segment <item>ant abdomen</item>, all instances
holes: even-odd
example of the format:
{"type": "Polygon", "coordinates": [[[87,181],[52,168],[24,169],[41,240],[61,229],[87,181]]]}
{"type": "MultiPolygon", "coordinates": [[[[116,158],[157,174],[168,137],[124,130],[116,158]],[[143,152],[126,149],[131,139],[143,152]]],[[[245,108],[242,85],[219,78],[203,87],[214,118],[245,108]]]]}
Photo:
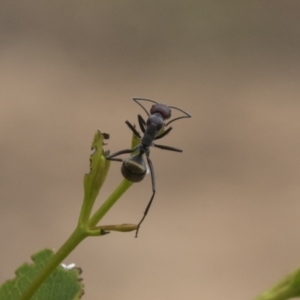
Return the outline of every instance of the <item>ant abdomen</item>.
{"type": "Polygon", "coordinates": [[[145,162],[142,156],[140,155],[135,155],[131,156],[123,162],[121,170],[123,176],[128,180],[132,182],[139,182],[143,180],[147,172],[147,167],[145,162]]]}

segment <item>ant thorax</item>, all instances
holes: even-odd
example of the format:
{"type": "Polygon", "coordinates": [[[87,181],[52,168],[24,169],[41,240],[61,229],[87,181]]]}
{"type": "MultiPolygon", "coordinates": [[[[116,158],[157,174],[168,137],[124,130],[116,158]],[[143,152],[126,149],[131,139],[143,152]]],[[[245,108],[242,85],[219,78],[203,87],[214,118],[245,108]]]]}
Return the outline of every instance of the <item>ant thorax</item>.
{"type": "Polygon", "coordinates": [[[162,115],[161,114],[157,112],[149,116],[146,123],[147,125],[147,127],[153,125],[155,125],[156,129],[156,133],[155,135],[159,132],[160,132],[164,124],[164,120],[162,115]]]}

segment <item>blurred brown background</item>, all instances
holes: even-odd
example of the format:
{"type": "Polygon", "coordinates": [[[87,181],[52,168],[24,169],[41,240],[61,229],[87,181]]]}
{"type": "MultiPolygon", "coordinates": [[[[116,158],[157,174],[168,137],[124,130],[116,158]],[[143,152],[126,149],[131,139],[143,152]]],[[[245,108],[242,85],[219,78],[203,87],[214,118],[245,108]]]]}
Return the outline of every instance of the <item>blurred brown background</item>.
{"type": "MultiPolygon", "coordinates": [[[[192,114],[192,118],[175,122],[173,132],[159,143],[182,148],[183,154],[151,149],[151,156],[156,172],[157,192],[153,206],[141,229],[139,238],[135,239],[133,234],[112,233],[102,238],[90,238],[83,242],[66,261],[82,266],[86,293],[83,299],[250,299],[300,265],[300,186],[299,134],[300,90],[300,5],[297,1],[115,1],[0,1],[0,87],[1,175],[0,249],[1,257],[0,282],[13,277],[16,268],[38,250],[45,247],[57,249],[70,234],[76,223],[83,195],[82,179],[89,166],[90,144],[97,128],[112,135],[107,148],[113,152],[129,147],[131,134],[124,121],[137,122],[137,113],[144,113],[131,99],[135,96],[144,97],[184,109],[192,114]]],[[[137,223],[151,195],[150,176],[142,182],[133,186],[105,218],[102,224],[137,223]]],[[[120,163],[114,162],[97,203],[98,206],[121,180],[120,163]]]]}

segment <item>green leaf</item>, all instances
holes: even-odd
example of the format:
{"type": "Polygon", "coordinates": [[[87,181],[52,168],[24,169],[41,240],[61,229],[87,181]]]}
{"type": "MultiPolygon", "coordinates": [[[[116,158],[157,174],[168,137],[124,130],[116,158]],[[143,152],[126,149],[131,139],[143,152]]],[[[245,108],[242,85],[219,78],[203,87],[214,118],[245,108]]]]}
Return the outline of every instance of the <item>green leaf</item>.
{"type": "MultiPolygon", "coordinates": [[[[55,270],[46,280],[43,284],[37,291],[31,299],[32,300],[78,300],[83,294],[83,285],[81,280],[79,277],[81,270],[77,268],[72,268],[70,269],[60,266],[55,269],[55,270]]],[[[40,251],[32,256],[33,264],[26,263],[19,267],[16,272],[16,276],[14,279],[6,281],[0,288],[0,299],[11,300],[18,300],[23,292],[34,278],[35,278],[48,261],[53,255],[53,251],[49,249],[45,249],[40,251]]]]}
{"type": "Polygon", "coordinates": [[[285,300],[295,298],[299,298],[300,296],[300,269],[297,270],[288,275],[268,290],[264,292],[255,299],[257,300],[285,300]]]}
{"type": "Polygon", "coordinates": [[[91,147],[94,152],[90,157],[90,172],[84,175],[84,200],[82,209],[81,216],[82,223],[86,223],[89,217],[95,200],[98,195],[99,191],[105,180],[110,165],[110,161],[106,160],[105,156],[107,153],[103,151],[104,139],[109,139],[109,135],[104,133],[102,134],[99,130],[95,133],[91,147]]]}
{"type": "Polygon", "coordinates": [[[108,139],[110,135],[106,134],[102,134],[99,130],[95,133],[91,147],[91,150],[94,150],[94,153],[90,157],[90,172],[84,175],[84,185],[85,197],[89,197],[90,201],[95,200],[104,181],[106,177],[109,167],[110,161],[105,159],[105,153],[103,149],[103,143],[104,139],[108,139]]]}

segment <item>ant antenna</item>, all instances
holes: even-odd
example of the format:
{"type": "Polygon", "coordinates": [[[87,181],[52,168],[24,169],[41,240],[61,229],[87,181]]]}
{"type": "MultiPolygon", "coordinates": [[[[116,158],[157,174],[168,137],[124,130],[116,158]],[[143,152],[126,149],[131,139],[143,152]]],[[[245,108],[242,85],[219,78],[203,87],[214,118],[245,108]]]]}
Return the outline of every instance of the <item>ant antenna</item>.
{"type": "Polygon", "coordinates": [[[150,114],[149,113],[144,106],[140,103],[137,101],[143,100],[141,101],[146,101],[151,102],[157,104],[159,103],[157,102],[149,99],[143,98],[133,98],[133,99],[138,105],[142,107],[142,108],[146,113],[149,118],[150,114]]]}
{"type": "Polygon", "coordinates": [[[164,125],[167,126],[171,123],[179,119],[186,118],[190,118],[191,116],[191,115],[183,110],[176,107],[170,106],[168,107],[179,111],[185,114],[185,116],[178,117],[173,119],[174,120],[171,120],[167,123],[164,125]]]}

